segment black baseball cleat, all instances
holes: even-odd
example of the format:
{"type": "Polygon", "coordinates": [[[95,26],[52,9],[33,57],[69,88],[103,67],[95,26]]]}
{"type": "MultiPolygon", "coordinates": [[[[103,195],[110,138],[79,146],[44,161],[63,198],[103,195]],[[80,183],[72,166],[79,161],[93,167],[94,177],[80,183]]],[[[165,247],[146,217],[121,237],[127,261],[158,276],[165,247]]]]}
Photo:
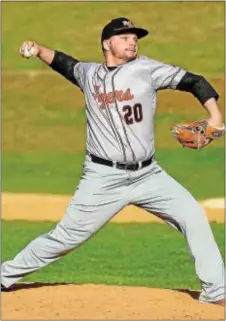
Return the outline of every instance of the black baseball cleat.
{"type": "Polygon", "coordinates": [[[6,292],[7,290],[7,289],[2,283],[1,285],[1,292],[6,292]]]}

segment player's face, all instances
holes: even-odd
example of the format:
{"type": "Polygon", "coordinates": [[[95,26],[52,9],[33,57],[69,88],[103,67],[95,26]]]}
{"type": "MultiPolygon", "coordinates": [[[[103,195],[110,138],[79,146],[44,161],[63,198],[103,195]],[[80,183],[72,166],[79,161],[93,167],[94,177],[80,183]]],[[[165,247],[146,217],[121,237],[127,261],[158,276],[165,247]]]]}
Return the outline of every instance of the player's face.
{"type": "Polygon", "coordinates": [[[125,60],[123,61],[127,62],[136,58],[138,49],[137,38],[138,37],[134,34],[121,34],[123,35],[118,35],[114,36],[109,39],[109,50],[114,57],[118,59],[125,60]]]}

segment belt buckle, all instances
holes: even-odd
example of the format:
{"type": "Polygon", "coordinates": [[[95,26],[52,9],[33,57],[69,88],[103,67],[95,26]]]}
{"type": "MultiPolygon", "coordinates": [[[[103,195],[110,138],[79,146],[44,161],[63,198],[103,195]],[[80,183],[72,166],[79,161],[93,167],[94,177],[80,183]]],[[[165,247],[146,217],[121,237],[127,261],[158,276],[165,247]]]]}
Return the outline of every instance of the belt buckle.
{"type": "Polygon", "coordinates": [[[125,168],[126,170],[130,170],[134,171],[138,169],[139,168],[139,164],[135,163],[127,163],[129,164],[125,164],[125,168]]]}
{"type": "Polygon", "coordinates": [[[134,171],[138,169],[139,169],[139,164],[137,163],[116,163],[116,168],[126,170],[130,170],[134,171]]]}

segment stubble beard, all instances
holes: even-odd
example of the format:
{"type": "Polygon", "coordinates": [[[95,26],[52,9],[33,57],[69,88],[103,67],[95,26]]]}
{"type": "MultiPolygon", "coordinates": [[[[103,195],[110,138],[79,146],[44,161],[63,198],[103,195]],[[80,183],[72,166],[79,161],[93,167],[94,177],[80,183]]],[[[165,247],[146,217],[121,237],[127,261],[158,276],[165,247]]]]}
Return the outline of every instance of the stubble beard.
{"type": "Polygon", "coordinates": [[[129,62],[135,60],[137,57],[137,52],[136,55],[131,56],[129,55],[125,52],[120,56],[122,57],[118,57],[124,60],[125,62],[129,62]]]}

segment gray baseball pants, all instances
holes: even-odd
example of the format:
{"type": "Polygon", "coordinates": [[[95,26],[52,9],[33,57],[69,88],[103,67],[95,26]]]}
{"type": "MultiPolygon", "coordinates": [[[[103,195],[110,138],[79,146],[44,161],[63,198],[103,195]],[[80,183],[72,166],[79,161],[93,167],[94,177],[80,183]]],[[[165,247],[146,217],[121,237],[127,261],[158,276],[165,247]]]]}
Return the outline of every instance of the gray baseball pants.
{"type": "Polygon", "coordinates": [[[156,215],[183,233],[187,241],[189,249],[194,260],[196,273],[202,283],[202,289],[199,300],[203,302],[213,302],[224,298],[224,264],[203,208],[199,204],[186,189],[170,176],[154,161],[151,165],[136,171],[129,171],[92,163],[87,155],[84,165],[82,177],[73,197],[67,208],[64,216],[52,231],[37,238],[28,245],[13,259],[2,264],[1,275],[3,285],[9,287],[23,277],[57,260],[86,241],[100,228],[128,204],[134,204],[156,215]]]}

